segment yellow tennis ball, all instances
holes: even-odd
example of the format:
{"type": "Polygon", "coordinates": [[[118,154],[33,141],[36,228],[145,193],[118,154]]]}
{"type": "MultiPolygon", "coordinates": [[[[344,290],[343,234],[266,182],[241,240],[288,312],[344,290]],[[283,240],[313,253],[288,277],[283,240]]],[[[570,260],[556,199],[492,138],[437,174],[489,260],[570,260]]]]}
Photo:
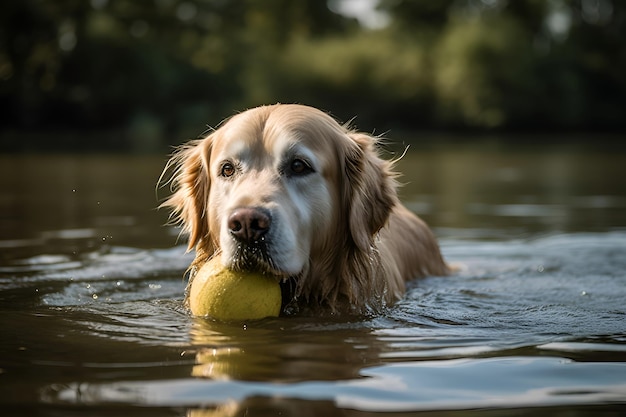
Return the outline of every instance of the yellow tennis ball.
{"type": "Polygon", "coordinates": [[[192,314],[198,316],[209,316],[221,320],[236,320],[257,319],[279,315],[281,307],[281,291],[279,283],[276,277],[253,272],[234,271],[226,268],[222,265],[219,257],[214,257],[203,265],[198,271],[191,284],[189,295],[189,304],[192,314]]]}

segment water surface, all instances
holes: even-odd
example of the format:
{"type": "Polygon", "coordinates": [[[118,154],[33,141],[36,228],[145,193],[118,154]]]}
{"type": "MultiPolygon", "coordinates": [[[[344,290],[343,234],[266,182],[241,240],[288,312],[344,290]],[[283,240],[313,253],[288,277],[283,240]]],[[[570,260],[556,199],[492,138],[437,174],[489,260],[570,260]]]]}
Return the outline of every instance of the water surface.
{"type": "Polygon", "coordinates": [[[380,315],[371,317],[287,317],[232,324],[190,317],[182,307],[183,273],[192,257],[177,238],[178,230],[163,226],[168,214],[155,210],[158,200],[154,186],[166,158],[159,156],[13,155],[0,157],[0,413],[11,415],[148,415],[152,416],[217,415],[440,415],[621,415],[626,409],[626,157],[622,152],[577,146],[509,148],[485,144],[411,150],[397,165],[404,173],[402,199],[434,227],[446,258],[462,268],[451,277],[431,277],[410,283],[406,298],[380,315]]]}

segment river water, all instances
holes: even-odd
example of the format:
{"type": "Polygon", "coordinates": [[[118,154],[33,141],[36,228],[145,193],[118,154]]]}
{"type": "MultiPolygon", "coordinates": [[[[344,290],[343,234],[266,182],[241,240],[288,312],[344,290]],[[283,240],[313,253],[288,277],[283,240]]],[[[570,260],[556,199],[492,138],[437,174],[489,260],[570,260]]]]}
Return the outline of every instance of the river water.
{"type": "Polygon", "coordinates": [[[184,283],[182,276],[193,255],[187,254],[175,228],[164,227],[168,214],[154,209],[165,193],[154,189],[166,156],[72,155],[0,155],[0,414],[50,416],[244,416],[372,416],[376,415],[517,416],[618,416],[626,412],[626,153],[614,144],[504,145],[484,141],[410,149],[400,162],[403,201],[433,227],[447,259],[461,268],[451,277],[431,277],[411,283],[405,298],[382,314],[370,317],[285,317],[240,323],[226,323],[190,317],[181,305],[184,283]]]}

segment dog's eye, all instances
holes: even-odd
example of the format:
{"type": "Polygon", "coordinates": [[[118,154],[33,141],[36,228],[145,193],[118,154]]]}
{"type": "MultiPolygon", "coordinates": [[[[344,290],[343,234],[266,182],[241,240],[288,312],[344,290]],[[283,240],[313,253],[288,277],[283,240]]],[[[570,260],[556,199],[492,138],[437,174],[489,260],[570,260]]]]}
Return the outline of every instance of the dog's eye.
{"type": "Polygon", "coordinates": [[[221,167],[220,171],[220,175],[223,177],[230,177],[235,174],[235,169],[234,165],[228,162],[225,162],[221,167]]]}
{"type": "Polygon", "coordinates": [[[301,159],[294,159],[291,163],[291,172],[296,175],[305,175],[313,171],[311,167],[308,163],[301,159]]]}

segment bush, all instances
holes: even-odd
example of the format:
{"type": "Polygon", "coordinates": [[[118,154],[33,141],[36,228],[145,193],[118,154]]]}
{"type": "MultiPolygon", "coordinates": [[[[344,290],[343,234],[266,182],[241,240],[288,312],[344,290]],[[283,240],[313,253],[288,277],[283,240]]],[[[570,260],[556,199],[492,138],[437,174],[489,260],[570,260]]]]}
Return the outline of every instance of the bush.
{"type": "Polygon", "coordinates": [[[296,38],[289,43],[274,66],[259,70],[270,85],[267,96],[259,99],[266,101],[293,101],[306,103],[330,110],[339,108],[342,113],[337,115],[345,120],[358,115],[358,127],[369,129],[378,126],[370,120],[383,120],[388,116],[397,121],[403,119],[412,123],[428,119],[428,100],[431,95],[431,71],[427,53],[421,45],[410,40],[401,41],[390,32],[358,32],[348,36],[318,39],[296,38]]]}
{"type": "Polygon", "coordinates": [[[465,124],[471,126],[491,128],[518,124],[527,119],[532,112],[534,87],[533,76],[533,53],[530,37],[516,21],[502,16],[492,17],[457,19],[449,24],[438,44],[435,53],[435,89],[438,108],[438,115],[442,123],[465,124]]]}

